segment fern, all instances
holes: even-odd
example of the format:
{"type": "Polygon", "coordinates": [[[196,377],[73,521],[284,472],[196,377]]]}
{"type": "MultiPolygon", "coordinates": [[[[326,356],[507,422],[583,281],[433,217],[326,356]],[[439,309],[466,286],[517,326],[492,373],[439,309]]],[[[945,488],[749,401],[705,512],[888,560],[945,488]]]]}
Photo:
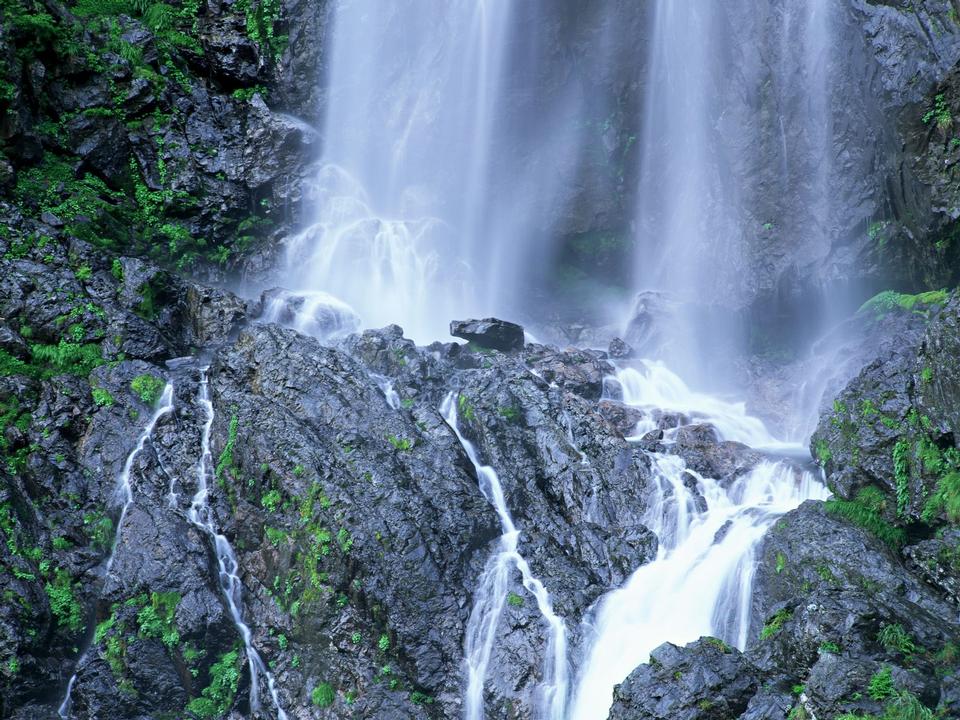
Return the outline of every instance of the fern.
{"type": "Polygon", "coordinates": [[[858,495],[856,500],[852,501],[833,499],[826,501],[825,507],[828,512],[841,517],[870,532],[890,547],[895,549],[904,545],[906,541],[906,534],[902,529],[895,527],[885,520],[880,514],[883,505],[882,496],[879,505],[876,496],[880,491],[875,488],[864,488],[858,495]]]}

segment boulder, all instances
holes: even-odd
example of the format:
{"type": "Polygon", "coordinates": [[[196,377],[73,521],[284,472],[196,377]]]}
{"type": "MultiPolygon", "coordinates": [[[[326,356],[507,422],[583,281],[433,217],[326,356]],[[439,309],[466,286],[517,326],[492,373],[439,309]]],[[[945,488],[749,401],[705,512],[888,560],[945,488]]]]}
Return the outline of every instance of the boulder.
{"type": "Polygon", "coordinates": [[[474,320],[452,321],[450,325],[450,334],[455,337],[459,337],[480,347],[507,352],[523,350],[524,344],[524,331],[522,326],[514,323],[493,318],[487,318],[480,320],[474,320]]]}

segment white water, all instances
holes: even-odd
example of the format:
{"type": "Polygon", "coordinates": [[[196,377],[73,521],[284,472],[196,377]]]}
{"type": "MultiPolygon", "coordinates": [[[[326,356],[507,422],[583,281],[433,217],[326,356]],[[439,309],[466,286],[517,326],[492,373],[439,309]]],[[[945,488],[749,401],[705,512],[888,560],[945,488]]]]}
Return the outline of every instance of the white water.
{"type": "Polygon", "coordinates": [[[72,692],[77,676],[75,672],[69,680],[64,698],[58,709],[58,716],[64,720],[69,720],[72,701],[72,692]]]}
{"type": "Polygon", "coordinates": [[[128,456],[116,484],[115,497],[123,504],[117,523],[113,545],[106,566],[105,572],[109,573],[114,562],[123,522],[127,512],[134,499],[133,489],[130,481],[134,461],[150,438],[157,423],[160,418],[173,410],[173,387],[172,383],[167,383],[159,399],[159,403],[148,423],[141,434],[134,448],[128,456]]]}
{"type": "Polygon", "coordinates": [[[565,36],[583,25],[602,24],[599,10],[560,6],[551,0],[419,0],[336,0],[332,5],[321,168],[304,194],[313,208],[309,226],[287,242],[287,269],[282,283],[295,290],[321,290],[342,299],[358,312],[366,328],[401,321],[409,337],[426,342],[445,337],[448,320],[478,312],[480,317],[515,309],[551,254],[556,236],[552,226],[561,221],[572,192],[583,191],[579,164],[603,142],[598,121],[617,99],[600,95],[590,77],[609,68],[611,48],[627,44],[613,33],[590,35],[589,47],[580,41],[574,79],[563,69],[564,81],[558,81],[558,61],[565,62],[575,41],[565,36]]]}
{"type": "MultiPolygon", "coordinates": [[[[667,641],[681,645],[704,636],[716,636],[742,649],[746,645],[756,548],[775,519],[810,498],[826,499],[826,489],[809,473],[782,462],[764,461],[726,487],[687,468],[679,456],[649,452],[655,484],[644,523],[657,534],[660,543],[656,559],[636,570],[623,587],[606,594],[588,620],[585,631],[589,649],[577,682],[570,720],[602,720],[607,717],[614,686],[623,681],[636,666],[647,661],[651,650],[667,641]],[[706,512],[697,511],[697,498],[684,481],[692,477],[707,505],[706,512]]],[[[756,419],[745,415],[742,405],[726,403],[691,391],[661,364],[644,362],[639,370],[627,369],[617,372],[626,404],[645,409],[666,408],[715,424],[722,438],[789,449],[789,445],[777,442],[756,419]]],[[[638,430],[651,430],[645,418],[638,430]]]]}
{"type": "Polygon", "coordinates": [[[652,417],[652,412],[658,410],[681,414],[685,418],[684,424],[699,422],[709,423],[715,427],[721,440],[741,442],[756,449],[796,451],[796,444],[785,442],[773,436],[759,419],[749,415],[744,402],[731,402],[693,390],[661,361],[640,360],[635,368],[624,368],[617,372],[616,379],[622,389],[623,403],[647,411],[647,415],[638,425],[635,434],[641,435],[655,428],[657,424],[652,417]]]}
{"type": "Polygon", "coordinates": [[[498,549],[488,560],[476,589],[474,603],[468,623],[465,645],[465,659],[467,670],[467,684],[464,700],[466,720],[480,720],[484,718],[483,689],[497,628],[507,596],[511,572],[514,567],[520,572],[523,586],[535,598],[538,608],[548,627],[548,634],[541,687],[541,717],[556,720],[564,720],[568,693],[568,676],[566,640],[566,630],[563,620],[554,613],[548,592],[540,580],[534,577],[527,562],[518,551],[519,533],[509,511],[498,475],[491,467],[481,464],[475,448],[459,431],[457,412],[457,395],[450,392],[443,401],[440,412],[457,437],[475,468],[481,491],[497,512],[502,530],[498,549]]]}
{"type": "Polygon", "coordinates": [[[267,299],[261,314],[262,321],[284,324],[304,334],[313,336],[323,341],[336,340],[357,331],[360,326],[360,318],[350,306],[328,293],[320,291],[310,291],[292,292],[284,290],[272,291],[267,299]]]}
{"type": "MultiPolygon", "coordinates": [[[[114,496],[123,503],[117,523],[110,554],[105,567],[105,574],[109,573],[112,568],[116,553],[124,518],[134,498],[131,476],[134,462],[150,438],[159,419],[173,410],[173,387],[172,383],[167,383],[158,401],[158,405],[138,439],[134,448],[126,458],[123,469],[117,479],[114,496]]],[[[72,691],[77,677],[75,672],[69,679],[64,698],[57,711],[60,718],[66,719],[70,717],[72,698],[72,691]]],[[[83,660],[82,655],[78,664],[83,660]]]]}
{"type": "Polygon", "coordinates": [[[220,587],[226,601],[235,625],[244,643],[250,675],[250,708],[256,712],[261,708],[259,696],[261,675],[266,678],[270,696],[278,720],[287,720],[287,716],[281,705],[274,678],[252,643],[252,632],[243,619],[242,584],[238,574],[239,566],[236,556],[227,538],[218,532],[211,509],[207,502],[209,494],[209,483],[213,466],[210,444],[211,431],[215,415],[210,397],[206,366],[202,368],[197,401],[204,411],[205,417],[201,435],[201,453],[196,472],[197,489],[188,511],[189,520],[208,535],[213,542],[218,563],[220,587]]]}

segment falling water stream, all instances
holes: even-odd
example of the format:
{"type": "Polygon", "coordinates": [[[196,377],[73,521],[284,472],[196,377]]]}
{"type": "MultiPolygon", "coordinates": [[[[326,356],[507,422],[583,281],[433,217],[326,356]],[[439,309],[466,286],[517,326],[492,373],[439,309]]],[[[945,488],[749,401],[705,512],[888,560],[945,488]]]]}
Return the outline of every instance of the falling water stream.
{"type": "Polygon", "coordinates": [[[208,503],[210,474],[213,466],[210,445],[211,431],[215,416],[209,390],[208,368],[204,367],[201,371],[197,402],[205,413],[201,434],[201,453],[196,470],[197,489],[192,499],[188,514],[188,519],[210,537],[217,557],[220,589],[226,601],[234,623],[244,643],[250,675],[250,705],[253,712],[260,709],[259,693],[261,676],[265,677],[273,706],[278,720],[287,720],[287,716],[281,705],[275,681],[252,642],[252,632],[244,620],[242,599],[243,589],[239,574],[239,565],[234,551],[226,537],[218,532],[212,511],[208,503]]]}
{"type": "MultiPolygon", "coordinates": [[[[105,565],[104,576],[110,573],[117,551],[124,519],[130,506],[134,500],[134,493],[131,478],[134,462],[151,438],[156,425],[160,418],[172,411],[174,407],[174,386],[168,382],[164,388],[154,411],[132,450],[126,458],[121,474],[117,477],[114,496],[122,505],[109,555],[105,565]]],[[[76,679],[76,672],[69,679],[64,697],[58,709],[59,717],[65,719],[70,718],[72,692],[76,679]]],[[[82,655],[78,664],[83,660],[82,655]]]]}
{"type": "MultiPolygon", "coordinates": [[[[741,649],[746,646],[756,547],[775,520],[808,498],[826,499],[826,490],[811,474],[783,460],[765,460],[727,484],[688,469],[680,456],[648,451],[654,481],[645,523],[659,537],[657,558],[636,570],[624,585],[604,596],[586,622],[587,651],[575,691],[570,720],[602,720],[607,717],[614,688],[662,642],[684,644],[703,636],[716,636],[741,649]],[[690,484],[691,479],[706,508],[698,510],[698,498],[690,484]]],[[[638,423],[636,439],[657,426],[648,413],[665,409],[684,414],[687,421],[711,423],[722,440],[732,440],[796,455],[802,454],[801,447],[775,441],[760,421],[747,415],[742,404],[732,404],[693,392],[661,363],[648,362],[617,372],[625,404],[648,412],[638,423]]],[[[663,442],[670,444],[675,430],[665,430],[663,442]]]]}
{"type": "Polygon", "coordinates": [[[465,645],[467,684],[464,703],[466,720],[480,720],[484,719],[483,691],[497,627],[507,595],[511,572],[514,568],[519,571],[524,588],[534,596],[538,608],[548,627],[548,638],[544,661],[541,706],[543,710],[541,717],[556,720],[564,720],[568,690],[566,630],[563,620],[554,613],[549,595],[541,581],[534,576],[527,562],[518,551],[519,532],[512,519],[498,475],[494,469],[480,462],[476,449],[460,432],[457,413],[457,395],[449,392],[440,408],[441,414],[455,434],[475,469],[482,494],[493,506],[500,520],[502,532],[497,549],[488,560],[478,583],[468,624],[465,645]]]}

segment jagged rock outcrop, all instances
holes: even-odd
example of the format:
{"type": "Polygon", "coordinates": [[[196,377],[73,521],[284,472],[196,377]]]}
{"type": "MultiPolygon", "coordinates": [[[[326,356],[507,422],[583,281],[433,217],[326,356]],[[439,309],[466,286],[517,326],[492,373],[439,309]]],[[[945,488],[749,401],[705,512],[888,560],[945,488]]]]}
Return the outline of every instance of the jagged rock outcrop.
{"type": "Polygon", "coordinates": [[[740,716],[759,687],[759,674],[739,651],[714,638],[703,638],[682,648],[666,643],[651,652],[649,664],[641,665],[614,691],[614,704],[609,716],[610,720],[717,720],[740,716]]]}

